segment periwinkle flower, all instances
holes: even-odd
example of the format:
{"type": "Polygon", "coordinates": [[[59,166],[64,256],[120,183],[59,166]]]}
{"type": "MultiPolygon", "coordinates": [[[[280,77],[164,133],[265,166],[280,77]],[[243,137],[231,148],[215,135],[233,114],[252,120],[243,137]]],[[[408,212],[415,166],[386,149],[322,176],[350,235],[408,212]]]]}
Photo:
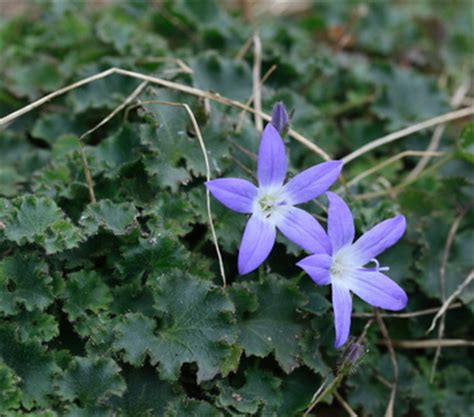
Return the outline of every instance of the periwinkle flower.
{"type": "Polygon", "coordinates": [[[280,134],[281,136],[289,126],[289,117],[286,108],[282,102],[277,102],[274,106],[272,112],[272,116],[271,123],[280,134]]]}
{"type": "Polygon", "coordinates": [[[269,255],[275,243],[277,228],[286,237],[310,253],[329,252],[330,247],[324,230],[312,215],[294,206],[309,201],[325,192],[336,180],[342,168],[342,161],[329,161],[314,166],[302,172],[284,184],[288,163],[283,141],[279,133],[271,124],[267,124],[262,136],[258,152],[257,171],[258,187],[246,180],[237,178],[221,178],[206,182],[207,187],[214,197],[227,207],[239,213],[251,214],[244,231],[238,255],[238,269],[240,274],[246,274],[256,269],[269,255]]]}
{"type": "Polygon", "coordinates": [[[395,244],[403,235],[406,227],[406,222],[404,216],[399,215],[379,223],[360,237],[357,241],[353,243],[355,232],[351,211],[344,201],[334,193],[328,192],[329,205],[328,214],[328,236],[331,248],[329,252],[318,250],[312,255],[301,260],[297,265],[307,272],[316,284],[321,285],[332,284],[332,301],[335,319],[336,338],[335,347],[341,347],[347,340],[350,329],[352,306],[351,291],[371,305],[389,310],[402,310],[407,304],[407,296],[404,290],[382,272],[387,271],[389,267],[380,267],[376,257],[388,248],[395,244]],[[370,263],[374,263],[376,267],[364,267],[370,263]]]}

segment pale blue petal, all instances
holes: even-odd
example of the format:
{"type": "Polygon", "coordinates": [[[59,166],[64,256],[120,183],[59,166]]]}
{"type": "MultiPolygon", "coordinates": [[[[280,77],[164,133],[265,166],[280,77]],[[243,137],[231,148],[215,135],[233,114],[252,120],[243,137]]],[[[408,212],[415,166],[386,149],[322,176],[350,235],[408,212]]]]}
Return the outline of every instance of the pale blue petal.
{"type": "Polygon", "coordinates": [[[270,253],[274,245],[276,236],[276,230],[274,225],[270,222],[258,215],[252,215],[246,225],[240,246],[238,260],[238,270],[241,275],[249,273],[256,269],[263,263],[270,253]]]}
{"type": "Polygon", "coordinates": [[[344,278],[349,289],[366,302],[373,306],[395,311],[400,310],[406,307],[408,300],[407,294],[401,287],[383,273],[371,270],[361,268],[351,272],[350,276],[344,278]]]}
{"type": "Polygon", "coordinates": [[[388,248],[395,244],[404,234],[406,226],[406,221],[404,216],[400,215],[386,220],[378,224],[363,235],[354,243],[351,249],[352,254],[359,264],[361,266],[366,264],[388,248]]]}
{"type": "Polygon", "coordinates": [[[351,322],[352,306],[352,300],[350,292],[346,287],[340,284],[335,284],[333,281],[332,288],[332,301],[334,313],[336,338],[335,347],[338,348],[345,344],[349,336],[351,322]]]}
{"type": "Polygon", "coordinates": [[[333,253],[335,253],[341,248],[353,242],[355,233],[353,218],[350,210],[346,203],[337,195],[329,191],[327,194],[329,202],[328,217],[328,234],[332,245],[333,253]]]}
{"type": "Polygon", "coordinates": [[[258,155],[257,178],[260,186],[279,186],[283,184],[287,171],[287,165],[288,163],[283,140],[277,130],[269,123],[266,127],[262,135],[258,155]]]}
{"type": "Polygon", "coordinates": [[[331,282],[330,271],[329,273],[332,262],[332,257],[326,254],[316,254],[304,258],[296,264],[296,265],[304,270],[312,279],[317,285],[326,285],[331,282]]]}
{"type": "Polygon", "coordinates": [[[314,166],[304,171],[297,175],[288,182],[285,187],[285,190],[289,196],[292,204],[298,204],[310,201],[328,190],[337,179],[342,169],[342,161],[329,161],[314,166]]]}
{"type": "Polygon", "coordinates": [[[280,218],[277,223],[277,227],[287,238],[307,251],[311,253],[322,253],[331,254],[331,248],[329,240],[323,228],[315,218],[305,211],[296,207],[290,207],[282,213],[280,218]]]}
{"type": "Polygon", "coordinates": [[[252,213],[253,203],[257,195],[257,188],[251,183],[243,179],[231,178],[222,178],[209,181],[205,183],[206,186],[213,196],[225,206],[239,213],[252,213]]]}

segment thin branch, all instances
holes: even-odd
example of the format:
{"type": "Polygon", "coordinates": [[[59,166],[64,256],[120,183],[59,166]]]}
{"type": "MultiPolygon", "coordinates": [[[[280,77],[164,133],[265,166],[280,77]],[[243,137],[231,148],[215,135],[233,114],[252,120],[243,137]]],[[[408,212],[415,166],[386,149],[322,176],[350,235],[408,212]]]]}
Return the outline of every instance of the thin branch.
{"type": "MultiPolygon", "coordinates": [[[[448,309],[452,309],[455,305],[450,305],[462,292],[474,279],[474,271],[473,269],[466,278],[457,288],[446,300],[443,304],[438,310],[434,318],[433,318],[430,326],[426,333],[430,333],[435,327],[438,319],[445,314],[448,309]]],[[[461,302],[457,304],[462,305],[461,302]]]]}
{"type": "MultiPolygon", "coordinates": [[[[20,109],[11,113],[0,119],[0,126],[4,125],[20,116],[33,110],[52,99],[79,87],[114,74],[118,74],[145,81],[178,91],[204,98],[209,99],[224,105],[235,107],[256,115],[256,110],[238,101],[230,99],[219,94],[178,83],[132,71],[114,67],[107,70],[81,80],[47,95],[20,109]]],[[[330,156],[320,148],[302,135],[290,128],[287,134],[326,160],[331,160],[330,156]]],[[[271,121],[271,116],[263,112],[259,114],[265,121],[271,121]]]]}
{"type": "MultiPolygon", "coordinates": [[[[456,108],[460,106],[465,96],[469,90],[470,86],[469,80],[467,80],[458,88],[452,97],[450,103],[452,108],[456,108]]],[[[437,150],[440,143],[443,135],[446,128],[445,124],[437,126],[433,134],[430,142],[426,150],[428,152],[432,152],[437,150]]],[[[411,172],[406,176],[405,181],[410,181],[417,177],[425,168],[428,164],[431,158],[431,155],[427,154],[421,158],[411,172]]]]}
{"type": "MultiPolygon", "coordinates": [[[[460,225],[463,219],[469,211],[474,205],[474,201],[471,201],[460,213],[455,219],[448,233],[442,258],[439,275],[441,298],[444,304],[446,297],[446,289],[445,282],[446,270],[451,248],[460,225]]],[[[432,382],[434,378],[438,361],[441,354],[441,346],[438,346],[436,350],[431,371],[430,380],[432,382]]],[[[438,330],[438,341],[443,338],[445,327],[445,314],[442,314],[440,324],[438,330]]]]}
{"type": "Polygon", "coordinates": [[[82,162],[87,185],[91,201],[93,203],[97,202],[95,194],[92,177],[86,155],[85,150],[84,138],[91,134],[109,121],[118,113],[136,98],[143,90],[146,87],[147,83],[146,81],[140,84],[126,99],[107,116],[100,122],[95,126],[84,133],[79,137],[79,142],[82,162]]]}
{"type": "Polygon", "coordinates": [[[342,158],[342,161],[346,164],[368,152],[379,147],[415,133],[419,131],[455,120],[464,118],[474,114],[474,107],[468,107],[462,109],[441,115],[413,125],[396,132],[395,132],[372,141],[342,158]]]}
{"type": "Polygon", "coordinates": [[[336,399],[339,403],[349,415],[351,417],[358,417],[358,415],[350,406],[338,392],[337,389],[334,393],[334,395],[336,399]]]}
{"type": "Polygon", "coordinates": [[[237,60],[242,60],[250,48],[252,44],[253,40],[253,38],[254,37],[250,36],[239,50],[235,56],[234,59],[237,60]]]}
{"type": "MultiPolygon", "coordinates": [[[[245,118],[246,111],[242,110],[239,116],[238,122],[235,129],[235,132],[238,133],[241,131],[245,118]]],[[[276,65],[272,65],[267,71],[262,78],[260,82],[262,86],[272,73],[276,70],[277,66],[276,65]]],[[[254,94],[252,94],[246,102],[245,105],[250,107],[254,99],[254,94]]]]}
{"type": "MultiPolygon", "coordinates": [[[[474,339],[473,341],[458,339],[428,339],[426,340],[392,340],[392,344],[394,348],[407,349],[418,349],[437,348],[438,346],[447,347],[474,347],[474,339]]],[[[384,340],[380,343],[385,345],[384,340]]]]}
{"type": "Polygon", "coordinates": [[[263,129],[263,123],[261,115],[262,108],[261,103],[261,84],[260,80],[261,68],[261,56],[262,48],[260,38],[257,32],[253,37],[254,51],[253,74],[253,97],[254,107],[256,111],[254,116],[256,129],[260,133],[263,129]]]}
{"type": "MultiPolygon", "coordinates": [[[[434,314],[439,311],[441,307],[432,308],[428,309],[411,312],[403,313],[380,313],[380,316],[384,318],[398,318],[402,319],[415,317],[434,314]]],[[[374,317],[374,313],[353,313],[351,317],[358,318],[369,318],[374,317]]],[[[455,303],[446,307],[446,310],[459,308],[464,305],[461,303],[455,303]]]]}
{"type": "MultiPolygon", "coordinates": [[[[349,181],[346,185],[348,187],[352,186],[359,182],[363,179],[369,176],[382,169],[386,166],[406,157],[411,156],[443,156],[446,154],[443,152],[420,151],[408,150],[399,153],[375,166],[361,173],[349,181]]],[[[342,187],[337,191],[341,192],[342,187]]]]}
{"type": "MultiPolygon", "coordinates": [[[[185,109],[192,122],[204,159],[206,170],[206,177],[207,181],[211,181],[211,171],[207,153],[207,149],[198,124],[194,114],[189,106],[184,103],[170,102],[157,100],[153,100],[151,104],[156,104],[174,107],[181,107],[185,109]]],[[[219,267],[223,283],[223,287],[226,288],[226,278],[223,260],[215,230],[212,214],[210,196],[209,190],[206,187],[206,202],[208,219],[211,232],[218,260],[219,267]]],[[[141,104],[145,104],[143,101],[141,104]]]]}
{"type": "Polygon", "coordinates": [[[382,334],[384,339],[384,343],[388,349],[393,370],[393,380],[390,397],[385,413],[385,417],[393,417],[395,400],[396,395],[399,376],[399,371],[398,364],[394,347],[387,328],[384,322],[377,309],[375,311],[376,319],[379,325],[382,334]]]}

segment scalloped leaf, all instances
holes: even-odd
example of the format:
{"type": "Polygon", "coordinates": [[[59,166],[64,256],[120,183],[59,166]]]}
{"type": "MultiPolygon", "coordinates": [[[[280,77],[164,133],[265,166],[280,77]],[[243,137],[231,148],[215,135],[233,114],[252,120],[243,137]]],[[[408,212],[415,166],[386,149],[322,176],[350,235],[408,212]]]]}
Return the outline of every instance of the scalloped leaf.
{"type": "Polygon", "coordinates": [[[80,224],[85,228],[87,235],[92,235],[98,232],[99,228],[102,228],[118,236],[127,234],[132,227],[136,225],[136,220],[138,216],[138,212],[133,203],[115,203],[107,199],[95,203],[89,204],[80,219],[80,224]]]}
{"type": "Polygon", "coordinates": [[[48,397],[53,389],[53,376],[58,370],[57,366],[43,347],[38,342],[28,342],[22,343],[17,340],[11,327],[3,326],[0,329],[0,360],[10,367],[21,380],[19,386],[22,391],[22,396],[21,401],[24,408],[30,409],[37,405],[44,407],[48,406],[49,402],[48,397]]]}
{"type": "Polygon", "coordinates": [[[73,401],[77,400],[83,406],[96,406],[105,401],[112,395],[122,395],[126,388],[125,382],[120,374],[120,367],[111,359],[102,357],[93,359],[88,357],[76,357],[71,365],[58,381],[58,392],[60,396],[66,400],[73,401]]]}
{"type": "Polygon", "coordinates": [[[49,273],[48,265],[36,256],[31,254],[17,253],[0,261],[0,311],[8,315],[15,314],[18,309],[18,304],[22,305],[30,312],[36,309],[43,310],[51,304],[53,300],[53,291],[52,284],[53,280],[49,273]]]}
{"type": "Polygon", "coordinates": [[[234,322],[234,306],[222,289],[208,282],[202,281],[187,275],[177,273],[157,278],[155,285],[156,292],[155,296],[157,315],[161,320],[161,325],[158,330],[157,341],[151,348],[151,356],[154,363],[158,362],[161,375],[166,379],[177,380],[182,364],[195,362],[198,367],[197,378],[199,382],[211,379],[225,368],[227,360],[232,354],[231,344],[236,341],[237,334],[234,322]]]}
{"type": "Polygon", "coordinates": [[[4,230],[5,236],[19,245],[23,245],[27,243],[36,243],[43,246],[48,254],[50,254],[76,247],[83,240],[83,236],[77,227],[66,217],[64,213],[56,204],[53,200],[42,197],[36,197],[32,195],[28,195],[19,198],[13,202],[15,206],[9,214],[5,222],[6,226],[4,230]]]}
{"type": "Polygon", "coordinates": [[[66,285],[63,296],[64,300],[64,305],[63,310],[67,313],[70,320],[74,322],[78,317],[87,315],[89,311],[97,314],[101,311],[107,308],[112,299],[109,287],[103,281],[99,274],[93,271],[79,271],[68,275],[66,285]]]}
{"type": "Polygon", "coordinates": [[[210,404],[206,402],[192,399],[184,399],[176,402],[170,405],[165,412],[164,417],[223,417],[223,414],[217,409],[210,404]]]}
{"type": "Polygon", "coordinates": [[[304,328],[303,321],[297,311],[305,304],[305,300],[294,284],[287,280],[273,276],[267,276],[262,282],[251,282],[243,284],[235,284],[229,292],[237,307],[237,319],[240,332],[239,341],[247,355],[254,355],[262,358],[273,352],[276,359],[285,372],[289,373],[300,365],[301,349],[298,342],[303,338],[304,328]],[[256,297],[257,306],[253,300],[245,300],[245,294],[251,294],[250,297],[256,297]]]}
{"type": "Polygon", "coordinates": [[[156,342],[156,338],[154,332],[156,325],[155,321],[139,313],[131,313],[124,315],[122,322],[114,328],[117,335],[114,344],[114,349],[124,351],[123,357],[125,361],[135,366],[142,365],[146,355],[156,342]]]}

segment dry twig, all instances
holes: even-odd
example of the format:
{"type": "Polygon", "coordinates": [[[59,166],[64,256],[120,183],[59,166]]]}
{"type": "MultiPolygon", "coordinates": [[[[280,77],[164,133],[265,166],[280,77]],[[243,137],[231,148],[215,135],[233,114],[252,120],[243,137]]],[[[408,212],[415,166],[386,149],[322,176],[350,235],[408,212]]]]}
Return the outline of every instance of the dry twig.
{"type": "MultiPolygon", "coordinates": [[[[430,333],[436,325],[438,319],[446,313],[448,309],[452,309],[455,305],[450,305],[462,292],[474,279],[474,271],[473,269],[466,278],[457,288],[446,300],[441,307],[442,308],[437,309],[437,313],[433,319],[429,328],[426,333],[430,333]]],[[[461,306],[463,304],[459,303],[457,304],[461,306]]]]}
{"type": "MultiPolygon", "coordinates": [[[[145,81],[206,99],[212,100],[221,104],[238,108],[253,114],[257,113],[254,109],[238,101],[230,99],[219,94],[178,83],[132,71],[125,70],[117,67],[113,67],[109,69],[81,80],[47,95],[20,109],[11,113],[0,119],[0,126],[4,125],[9,122],[35,109],[54,98],[59,96],[79,87],[100,79],[105,78],[113,74],[118,74],[145,81]]],[[[315,144],[291,128],[287,133],[296,140],[326,160],[330,160],[329,155],[315,144]]],[[[263,112],[259,114],[265,121],[271,121],[271,116],[263,112]]]]}
{"type": "MultiPolygon", "coordinates": [[[[434,314],[434,313],[438,312],[441,307],[432,308],[428,309],[411,312],[401,313],[379,313],[381,317],[386,318],[398,318],[402,319],[415,317],[434,314]]],[[[358,318],[369,318],[374,317],[374,313],[353,313],[351,317],[358,318]]],[[[446,310],[462,307],[463,303],[454,303],[454,304],[447,306],[446,310]]]]}
{"type": "MultiPolygon", "coordinates": [[[[471,201],[460,213],[455,219],[449,231],[444,250],[439,274],[440,290],[443,303],[446,301],[446,289],[445,282],[446,270],[450,252],[453,243],[458,229],[463,219],[469,211],[474,205],[474,201],[471,201]]],[[[431,371],[430,380],[432,382],[434,378],[438,361],[441,353],[441,346],[438,346],[436,350],[431,371]]],[[[443,338],[445,327],[445,315],[443,312],[438,330],[438,341],[443,338]]]]}
{"type": "MultiPolygon", "coordinates": [[[[207,154],[207,149],[198,124],[194,114],[189,106],[184,103],[171,102],[156,100],[150,100],[145,102],[141,102],[140,105],[147,104],[155,104],[176,107],[181,107],[185,109],[192,123],[204,158],[206,169],[206,177],[207,181],[211,181],[211,171],[209,161],[207,154]]],[[[223,260],[215,230],[212,214],[210,196],[210,191],[206,187],[206,203],[208,219],[212,237],[215,248],[224,289],[226,286],[226,278],[223,260]]]]}
{"type": "Polygon", "coordinates": [[[261,103],[261,84],[260,80],[261,68],[261,42],[258,33],[255,33],[253,37],[254,51],[253,76],[253,99],[255,111],[255,122],[256,130],[260,133],[263,129],[263,123],[261,115],[262,108],[261,103]]]}
{"type": "Polygon", "coordinates": [[[398,364],[394,347],[387,328],[386,327],[384,322],[377,309],[375,311],[376,319],[379,325],[382,335],[384,339],[384,344],[387,346],[392,364],[393,370],[393,379],[390,397],[389,401],[386,408],[385,417],[393,417],[393,413],[398,382],[399,373],[398,364]]]}
{"type": "MultiPolygon", "coordinates": [[[[437,348],[438,346],[447,347],[474,347],[474,341],[465,340],[459,339],[429,339],[427,340],[392,340],[392,344],[394,348],[407,349],[418,349],[437,348]]],[[[381,344],[386,344],[383,340],[381,344]]]]}
{"type": "Polygon", "coordinates": [[[372,141],[342,158],[342,161],[346,164],[368,152],[379,147],[397,140],[410,135],[414,133],[434,126],[470,116],[474,114],[474,107],[468,107],[429,119],[425,121],[418,123],[398,131],[372,141]]]}

